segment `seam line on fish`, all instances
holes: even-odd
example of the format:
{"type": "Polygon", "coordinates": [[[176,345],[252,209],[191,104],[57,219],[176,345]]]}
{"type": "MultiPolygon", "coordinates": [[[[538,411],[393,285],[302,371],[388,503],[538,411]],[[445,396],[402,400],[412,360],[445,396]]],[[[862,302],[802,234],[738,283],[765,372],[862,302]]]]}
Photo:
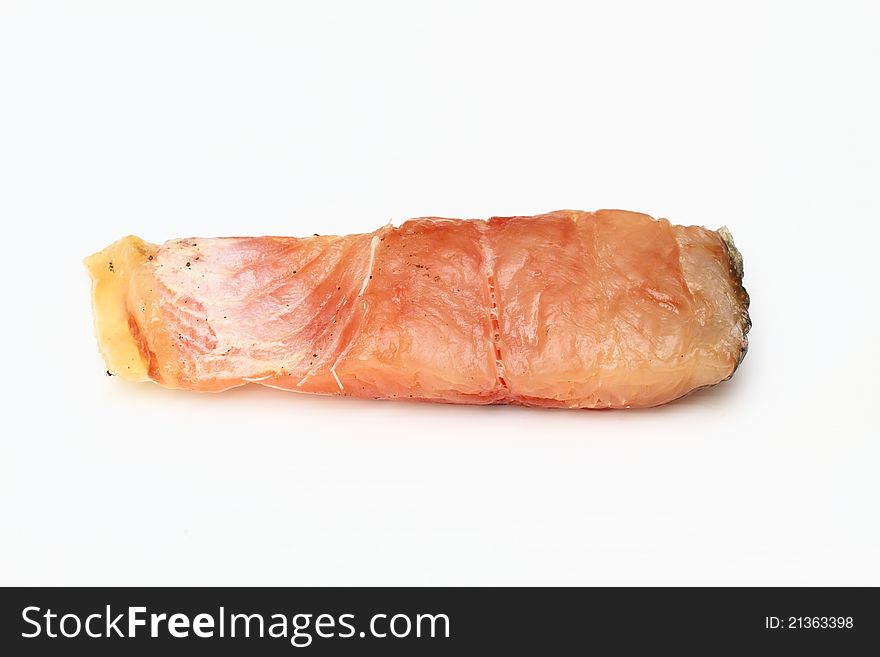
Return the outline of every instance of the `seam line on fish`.
{"type": "Polygon", "coordinates": [[[505,376],[505,370],[500,345],[500,327],[494,271],[495,263],[495,255],[486,237],[486,232],[489,228],[489,223],[484,221],[480,225],[480,233],[479,244],[485,268],[486,281],[489,293],[489,304],[490,356],[494,366],[497,385],[505,392],[509,389],[505,376]]]}
{"type": "Polygon", "coordinates": [[[380,240],[377,235],[373,235],[370,246],[370,255],[369,259],[368,270],[365,276],[358,296],[362,297],[372,277],[372,273],[375,260],[375,253],[380,240]]]}

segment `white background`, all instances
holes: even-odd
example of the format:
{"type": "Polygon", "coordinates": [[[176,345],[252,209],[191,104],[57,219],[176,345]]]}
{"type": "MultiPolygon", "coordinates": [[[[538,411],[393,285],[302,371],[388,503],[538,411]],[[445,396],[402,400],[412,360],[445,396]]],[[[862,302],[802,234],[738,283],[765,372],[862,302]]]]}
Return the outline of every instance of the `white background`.
{"type": "Polygon", "coordinates": [[[871,2],[638,3],[378,2],[83,2],[63,4],[3,1],[0,5],[0,219],[3,233],[2,414],[0,584],[444,584],[759,584],[880,585],[877,418],[878,83],[878,15],[871,2]],[[581,412],[377,402],[312,397],[253,387],[202,396],[106,377],[92,332],[88,279],[81,259],[129,232],[155,242],[182,236],[359,232],[422,214],[470,217],[603,207],[634,209],[686,224],[729,225],[744,255],[754,324],[749,355],[731,382],[659,409],[627,412],[581,412]]]}

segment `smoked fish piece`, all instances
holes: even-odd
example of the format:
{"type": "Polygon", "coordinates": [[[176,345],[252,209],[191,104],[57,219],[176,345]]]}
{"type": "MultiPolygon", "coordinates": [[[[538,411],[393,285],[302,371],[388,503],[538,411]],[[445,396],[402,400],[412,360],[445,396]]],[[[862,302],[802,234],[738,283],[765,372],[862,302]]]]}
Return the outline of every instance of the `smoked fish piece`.
{"type": "Polygon", "coordinates": [[[742,285],[742,259],[726,229],[676,226],[640,213],[612,210],[589,212],[564,210],[531,217],[494,217],[488,220],[421,218],[367,233],[342,236],[186,238],[155,245],[129,235],[88,258],[97,339],[109,373],[134,381],[151,380],[166,387],[216,392],[251,382],[292,391],[371,398],[481,404],[513,403],[534,406],[574,408],[634,408],[656,406],[729,378],[746,354],[749,323],[747,294],[742,285]]]}

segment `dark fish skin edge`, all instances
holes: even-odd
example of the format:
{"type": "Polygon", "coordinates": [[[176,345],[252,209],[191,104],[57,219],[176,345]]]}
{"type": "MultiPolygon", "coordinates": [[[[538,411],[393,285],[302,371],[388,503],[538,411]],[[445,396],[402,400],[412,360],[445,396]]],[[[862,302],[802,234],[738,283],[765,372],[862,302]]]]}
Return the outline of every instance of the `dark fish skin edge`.
{"type": "Polygon", "coordinates": [[[742,255],[735,245],[732,234],[726,226],[722,226],[716,231],[721,238],[727,250],[728,262],[731,275],[736,284],[738,293],[743,307],[741,324],[743,331],[743,346],[736,364],[731,374],[725,380],[731,378],[745,357],[748,350],[748,333],[751,328],[752,324],[749,312],[750,299],[748,293],[743,284],[743,277],[744,271],[742,255]]]}

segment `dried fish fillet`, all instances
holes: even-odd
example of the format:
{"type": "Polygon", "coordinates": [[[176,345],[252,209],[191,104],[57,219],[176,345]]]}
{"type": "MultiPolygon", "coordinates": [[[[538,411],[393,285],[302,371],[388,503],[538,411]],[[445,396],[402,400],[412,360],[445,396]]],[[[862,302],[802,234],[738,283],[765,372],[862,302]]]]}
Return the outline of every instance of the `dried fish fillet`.
{"type": "Polygon", "coordinates": [[[637,213],[605,209],[597,212],[561,211],[530,217],[495,217],[486,221],[422,218],[363,234],[339,236],[178,239],[158,246],[133,237],[124,238],[85,260],[92,277],[96,331],[108,371],[130,381],[152,380],[166,387],[215,392],[250,382],[304,393],[478,404],[513,403],[537,406],[579,408],[653,407],[731,377],[747,350],[748,297],[742,285],[742,261],[728,232],[678,226],[637,213]]]}

